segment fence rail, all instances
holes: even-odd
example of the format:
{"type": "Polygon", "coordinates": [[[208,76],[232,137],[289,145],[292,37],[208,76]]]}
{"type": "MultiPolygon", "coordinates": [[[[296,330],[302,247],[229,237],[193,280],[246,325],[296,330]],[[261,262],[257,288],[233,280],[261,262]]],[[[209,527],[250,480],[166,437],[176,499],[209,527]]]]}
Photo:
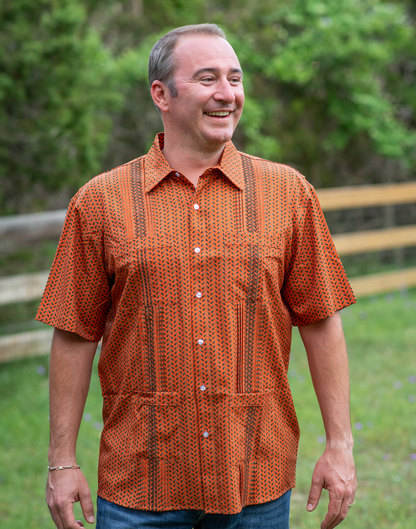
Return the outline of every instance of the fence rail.
{"type": "Polygon", "coordinates": [[[43,291],[45,287],[49,272],[48,271],[36,273],[25,274],[0,278],[0,305],[11,303],[23,302],[41,298],[43,291]]]}
{"type": "MultiPolygon", "coordinates": [[[[411,203],[416,203],[416,182],[391,185],[358,186],[316,190],[323,210],[329,211],[411,203]]],[[[388,249],[416,246],[416,225],[339,234],[333,236],[336,248],[341,256],[388,249]]],[[[61,231],[65,216],[65,209],[59,211],[12,217],[0,218],[0,249],[7,250],[13,246],[13,239],[18,237],[19,241],[38,239],[58,235],[61,231]]],[[[351,285],[357,296],[366,296],[416,286],[416,267],[350,278],[351,285]]],[[[42,354],[49,350],[53,331],[44,329],[0,337],[0,363],[14,359],[42,354]]],[[[48,270],[38,273],[18,275],[0,278],[0,305],[40,299],[48,276],[48,270]]]]}
{"type": "MultiPolygon", "coordinates": [[[[405,182],[407,183],[360,186],[353,186],[316,190],[323,212],[331,211],[403,204],[416,203],[416,182],[405,182]]],[[[416,225],[339,234],[333,236],[334,243],[340,256],[351,255],[374,251],[410,247],[416,245],[416,225]]],[[[350,278],[351,286],[357,296],[367,296],[416,286],[416,267],[374,274],[350,278]]]]}
{"type": "Polygon", "coordinates": [[[368,296],[381,293],[390,292],[396,290],[402,290],[416,285],[416,267],[401,270],[355,277],[350,280],[352,287],[357,296],[368,296]]]}
{"type": "Polygon", "coordinates": [[[27,357],[43,355],[50,350],[53,331],[50,329],[43,329],[41,330],[36,330],[0,337],[0,363],[27,357]]]}
{"type": "Polygon", "coordinates": [[[354,233],[340,234],[333,236],[334,243],[340,256],[357,254],[380,250],[384,250],[416,245],[416,226],[413,225],[395,228],[388,228],[376,230],[371,230],[354,233]]]}
{"type": "Polygon", "coordinates": [[[14,249],[18,243],[19,247],[23,243],[50,237],[58,237],[62,229],[66,213],[66,210],[58,210],[54,211],[23,215],[19,215],[4,217],[0,217],[0,253],[8,252],[14,249]]]}
{"type": "Polygon", "coordinates": [[[408,182],[397,184],[387,184],[356,186],[349,186],[338,188],[321,189],[317,191],[321,206],[324,211],[329,211],[345,209],[354,209],[358,208],[411,203],[416,202],[416,182],[408,182]]]}

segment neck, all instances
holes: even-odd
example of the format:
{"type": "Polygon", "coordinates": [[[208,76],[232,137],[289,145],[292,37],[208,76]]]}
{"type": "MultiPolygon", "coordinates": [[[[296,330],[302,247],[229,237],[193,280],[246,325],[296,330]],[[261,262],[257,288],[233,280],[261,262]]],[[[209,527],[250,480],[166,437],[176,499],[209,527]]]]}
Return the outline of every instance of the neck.
{"type": "Polygon", "coordinates": [[[182,173],[196,187],[200,175],[205,171],[218,163],[225,145],[213,146],[212,151],[205,151],[193,149],[191,145],[176,144],[176,141],[169,141],[170,137],[166,138],[166,132],[163,153],[172,170],[182,173]]]}

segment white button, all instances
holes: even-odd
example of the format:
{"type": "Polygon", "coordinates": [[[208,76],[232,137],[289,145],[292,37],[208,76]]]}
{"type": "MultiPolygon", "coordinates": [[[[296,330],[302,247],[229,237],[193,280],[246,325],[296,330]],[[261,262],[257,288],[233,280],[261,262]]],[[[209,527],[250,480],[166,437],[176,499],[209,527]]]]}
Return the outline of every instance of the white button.
{"type": "Polygon", "coordinates": [[[203,435],[204,438],[208,438],[209,436],[209,432],[205,431],[204,431],[202,435],[203,435]]]}
{"type": "Polygon", "coordinates": [[[180,173],[176,172],[175,171],[175,176],[178,177],[180,177],[180,173]]]}
{"type": "Polygon", "coordinates": [[[194,249],[195,253],[198,253],[196,254],[200,253],[201,249],[198,247],[197,247],[194,249]]]}
{"type": "Polygon", "coordinates": [[[200,299],[202,297],[202,293],[201,292],[197,292],[196,295],[196,297],[200,299]]]}
{"type": "Polygon", "coordinates": [[[201,391],[205,391],[206,390],[206,386],[205,385],[201,385],[200,388],[201,391]]]}
{"type": "Polygon", "coordinates": [[[198,204],[194,204],[194,206],[193,206],[195,210],[199,210],[200,206],[198,204]]]}
{"type": "Polygon", "coordinates": [[[204,342],[204,340],[202,339],[198,339],[197,343],[200,345],[202,345],[204,342]]]}

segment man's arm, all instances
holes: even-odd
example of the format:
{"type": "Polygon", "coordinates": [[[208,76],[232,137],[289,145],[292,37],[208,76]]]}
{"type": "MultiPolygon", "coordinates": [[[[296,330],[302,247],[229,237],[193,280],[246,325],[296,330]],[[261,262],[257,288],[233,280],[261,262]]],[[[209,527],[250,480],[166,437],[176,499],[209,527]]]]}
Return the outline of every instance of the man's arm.
{"type": "Polygon", "coordinates": [[[307,353],[311,376],[322,414],[326,435],[326,450],[315,467],[307,507],[308,511],[313,511],[317,507],[323,487],[329,491],[329,506],[327,515],[321,525],[321,529],[331,529],[338,525],[347,515],[349,506],[353,503],[357,484],[352,450],[353,442],[350,419],[349,396],[350,390],[347,351],[342,326],[340,314],[336,313],[328,318],[307,326],[298,327],[307,353]]]}
{"type": "MultiPolygon", "coordinates": [[[[50,467],[59,466],[76,465],[76,443],[83,412],[89,388],[93,361],[96,349],[98,343],[88,341],[76,334],[69,332],[55,329],[52,345],[50,364],[50,442],[48,456],[50,467]]],[[[80,469],[66,469],[48,472],[46,491],[47,503],[54,521],[58,529],[78,529],[83,526],[81,522],[76,522],[73,512],[73,503],[80,501],[84,516],[89,523],[94,523],[94,514],[90,491],[86,480],[80,469]]]]}

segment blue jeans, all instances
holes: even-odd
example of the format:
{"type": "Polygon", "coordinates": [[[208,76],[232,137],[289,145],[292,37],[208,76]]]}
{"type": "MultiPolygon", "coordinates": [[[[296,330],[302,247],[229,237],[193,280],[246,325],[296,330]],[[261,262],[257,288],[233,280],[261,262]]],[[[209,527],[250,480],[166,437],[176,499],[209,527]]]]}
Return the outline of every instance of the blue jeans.
{"type": "Polygon", "coordinates": [[[96,529],[193,529],[289,529],[289,518],[291,489],[280,498],[266,503],[246,506],[240,513],[231,515],[221,514],[207,514],[203,511],[190,509],[182,510],[158,511],[149,511],[139,510],[123,507],[98,497],[97,506],[97,522],[96,529]]]}

